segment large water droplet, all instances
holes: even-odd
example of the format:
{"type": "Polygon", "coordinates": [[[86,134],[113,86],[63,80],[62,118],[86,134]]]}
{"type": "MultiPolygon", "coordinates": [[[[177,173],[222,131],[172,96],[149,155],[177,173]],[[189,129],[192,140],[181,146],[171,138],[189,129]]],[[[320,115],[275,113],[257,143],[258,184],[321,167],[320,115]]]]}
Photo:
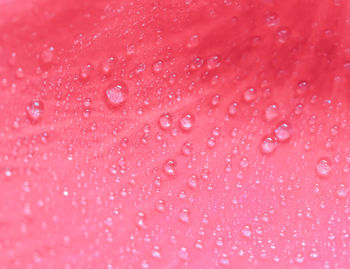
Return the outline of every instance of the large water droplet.
{"type": "Polygon", "coordinates": [[[41,101],[35,100],[29,104],[27,105],[26,110],[28,118],[33,122],[37,122],[42,114],[44,107],[43,103],[41,101]]]}
{"type": "Polygon", "coordinates": [[[289,125],[287,123],[283,122],[284,123],[280,123],[274,131],[275,134],[278,141],[280,142],[284,142],[288,140],[290,138],[291,134],[291,129],[289,125]]]}
{"type": "Polygon", "coordinates": [[[318,176],[323,178],[324,177],[328,177],[330,173],[332,168],[332,164],[330,159],[326,157],[322,157],[320,158],[319,158],[316,164],[316,172],[318,176]]]}
{"type": "Polygon", "coordinates": [[[184,131],[190,131],[192,129],[194,122],[194,116],[192,114],[186,113],[188,114],[185,114],[181,117],[180,122],[180,128],[184,131]]]}
{"type": "Polygon", "coordinates": [[[121,82],[117,82],[113,87],[109,87],[106,91],[106,96],[109,103],[113,106],[118,106],[125,102],[128,96],[129,92],[128,88],[125,83],[121,82]]]}
{"type": "Polygon", "coordinates": [[[170,128],[172,124],[173,120],[172,121],[172,116],[168,113],[166,114],[164,114],[160,116],[159,121],[159,125],[161,129],[166,130],[170,128]]]}
{"type": "Polygon", "coordinates": [[[263,139],[261,146],[262,152],[266,154],[270,154],[274,152],[277,147],[277,139],[273,136],[268,136],[263,139]]]}

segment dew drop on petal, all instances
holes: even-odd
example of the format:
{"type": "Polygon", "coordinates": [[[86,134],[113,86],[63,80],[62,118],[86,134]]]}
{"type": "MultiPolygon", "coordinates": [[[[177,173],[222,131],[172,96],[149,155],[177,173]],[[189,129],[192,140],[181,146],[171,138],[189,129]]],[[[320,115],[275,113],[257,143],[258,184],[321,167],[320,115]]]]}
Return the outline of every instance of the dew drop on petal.
{"type": "Polygon", "coordinates": [[[244,237],[248,238],[251,237],[252,233],[250,226],[247,225],[245,226],[241,229],[241,233],[244,237]]]}
{"type": "Polygon", "coordinates": [[[158,72],[162,71],[163,67],[163,61],[160,60],[156,61],[154,64],[153,62],[152,68],[155,73],[160,73],[158,72]]]}
{"type": "Polygon", "coordinates": [[[261,146],[262,152],[266,154],[270,154],[274,152],[276,150],[277,146],[277,139],[273,136],[268,136],[263,139],[261,146]]]}
{"type": "Polygon", "coordinates": [[[228,114],[232,116],[236,114],[237,112],[237,103],[231,103],[228,107],[228,114]]]}
{"type": "Polygon", "coordinates": [[[40,56],[42,62],[45,64],[51,63],[53,61],[54,53],[54,48],[52,47],[50,47],[48,48],[43,51],[42,52],[40,56]]]}
{"type": "Polygon", "coordinates": [[[108,102],[113,106],[116,107],[120,105],[125,102],[128,96],[129,92],[129,91],[125,83],[122,82],[118,82],[112,87],[107,88],[106,93],[105,91],[108,102]]]}
{"type": "Polygon", "coordinates": [[[336,193],[339,198],[345,198],[347,195],[349,190],[348,189],[346,185],[344,184],[339,184],[336,189],[336,193]]]}
{"type": "Polygon", "coordinates": [[[136,216],[135,223],[138,228],[146,229],[144,228],[146,228],[145,221],[145,214],[142,212],[138,212],[136,216]]]}
{"type": "Polygon", "coordinates": [[[41,101],[35,100],[33,101],[27,105],[26,109],[27,117],[33,122],[35,122],[39,120],[43,112],[44,108],[43,104],[41,101]]]}
{"type": "Polygon", "coordinates": [[[179,220],[184,223],[189,223],[190,219],[190,213],[188,209],[183,208],[183,209],[180,210],[179,215],[179,220]]]}
{"type": "Polygon", "coordinates": [[[176,174],[176,162],[173,160],[168,160],[164,163],[163,168],[163,170],[166,175],[171,176],[175,176],[176,174]]]}
{"type": "Polygon", "coordinates": [[[249,103],[255,100],[257,96],[256,90],[253,88],[250,88],[246,89],[243,95],[244,101],[248,102],[249,103]]]}
{"type": "Polygon", "coordinates": [[[173,120],[172,121],[172,116],[168,113],[164,114],[162,114],[159,118],[159,125],[161,129],[166,130],[170,128],[172,124],[173,120]]]}
{"type": "Polygon", "coordinates": [[[185,114],[181,117],[180,122],[180,128],[184,131],[190,131],[192,129],[194,122],[194,116],[191,114],[185,114]]]}
{"type": "Polygon", "coordinates": [[[182,154],[186,156],[188,156],[192,153],[193,147],[192,143],[190,141],[186,141],[183,145],[181,149],[182,154]]]}
{"type": "Polygon", "coordinates": [[[289,125],[287,123],[283,122],[278,125],[274,131],[275,134],[278,141],[280,142],[284,142],[288,140],[290,138],[291,134],[291,129],[289,125]]]}
{"type": "Polygon", "coordinates": [[[319,158],[316,164],[316,172],[318,176],[322,178],[324,177],[328,177],[330,173],[332,168],[332,164],[330,159],[326,157],[322,157],[320,158],[319,158]]]}
{"type": "Polygon", "coordinates": [[[278,109],[277,105],[273,104],[269,106],[265,109],[265,119],[268,121],[270,121],[274,119],[278,116],[278,109]]]}

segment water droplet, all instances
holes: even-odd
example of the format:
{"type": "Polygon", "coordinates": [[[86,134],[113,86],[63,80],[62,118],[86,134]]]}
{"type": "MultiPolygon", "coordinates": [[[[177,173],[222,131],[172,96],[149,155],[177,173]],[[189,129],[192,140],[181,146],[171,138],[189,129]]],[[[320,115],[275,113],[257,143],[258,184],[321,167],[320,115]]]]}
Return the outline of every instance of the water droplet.
{"type": "Polygon", "coordinates": [[[197,35],[192,35],[187,43],[187,47],[189,48],[193,48],[197,46],[198,46],[199,42],[199,36],[197,35]]]}
{"type": "Polygon", "coordinates": [[[261,146],[262,152],[266,154],[270,154],[274,152],[276,150],[277,146],[277,141],[276,137],[272,136],[268,136],[263,139],[261,146]]]}
{"type": "Polygon", "coordinates": [[[298,84],[298,86],[296,90],[297,95],[303,95],[308,91],[309,87],[308,82],[306,81],[300,81],[298,84]]]}
{"type": "Polygon", "coordinates": [[[296,259],[294,259],[296,263],[301,264],[303,263],[305,258],[302,254],[298,253],[295,258],[296,259]]]}
{"type": "Polygon", "coordinates": [[[20,66],[18,69],[17,67],[15,74],[18,79],[20,79],[24,78],[24,72],[22,68],[20,66]]]}
{"type": "Polygon", "coordinates": [[[162,258],[162,256],[160,252],[160,247],[158,246],[154,246],[151,252],[151,255],[153,258],[160,259],[162,258]]]}
{"type": "Polygon", "coordinates": [[[245,91],[243,95],[244,100],[249,103],[255,100],[257,96],[256,90],[253,88],[249,88],[246,90],[245,91]]]}
{"type": "Polygon", "coordinates": [[[192,143],[189,141],[188,141],[184,143],[181,149],[182,154],[186,156],[188,156],[192,153],[193,147],[192,143]]]}
{"type": "Polygon", "coordinates": [[[210,70],[217,68],[221,65],[221,60],[219,56],[214,56],[210,57],[207,61],[207,68],[210,70]]]}
{"type": "Polygon", "coordinates": [[[213,148],[216,146],[216,141],[214,137],[210,137],[207,142],[207,144],[208,148],[212,149],[213,148]]]}
{"type": "Polygon", "coordinates": [[[40,56],[42,62],[45,64],[51,63],[53,60],[54,52],[54,48],[52,47],[50,47],[48,48],[43,51],[42,52],[40,56]]]}
{"type": "Polygon", "coordinates": [[[289,29],[286,27],[280,27],[277,31],[277,37],[279,42],[281,43],[285,43],[289,38],[291,34],[289,29]]]}
{"type": "Polygon", "coordinates": [[[163,170],[166,175],[171,176],[175,176],[176,174],[176,162],[173,160],[169,160],[165,162],[163,166],[163,170]]]}
{"type": "Polygon", "coordinates": [[[241,230],[241,234],[245,237],[247,238],[251,237],[252,233],[251,228],[249,225],[244,226],[241,230]]]}
{"type": "Polygon", "coordinates": [[[179,259],[184,260],[189,260],[189,255],[186,247],[181,247],[179,251],[178,250],[178,255],[179,259]]]}
{"type": "Polygon", "coordinates": [[[237,113],[237,103],[231,103],[228,107],[228,111],[229,115],[233,116],[234,115],[237,113]]]}
{"type": "Polygon", "coordinates": [[[278,109],[277,105],[273,104],[269,106],[268,106],[265,111],[265,119],[268,121],[270,121],[274,119],[278,116],[278,109]]]}
{"type": "Polygon", "coordinates": [[[347,195],[349,190],[348,189],[346,185],[344,184],[339,184],[336,189],[336,193],[339,198],[345,198],[347,195]]]}
{"type": "Polygon", "coordinates": [[[184,208],[185,209],[181,209],[179,213],[179,220],[184,223],[189,223],[190,219],[190,214],[189,210],[184,208]]]}
{"type": "Polygon", "coordinates": [[[268,13],[265,17],[266,24],[270,27],[272,27],[278,25],[280,20],[277,14],[275,13],[268,13]]]}
{"type": "Polygon", "coordinates": [[[93,70],[93,66],[91,64],[87,64],[89,65],[86,65],[82,67],[81,66],[80,73],[80,79],[83,81],[87,81],[90,77],[93,70]]]}
{"type": "Polygon", "coordinates": [[[165,201],[163,200],[158,200],[156,204],[156,210],[159,212],[164,212],[165,208],[165,201]]]}
{"type": "Polygon", "coordinates": [[[325,177],[329,176],[330,173],[332,168],[332,164],[330,159],[326,157],[322,157],[318,159],[316,166],[316,172],[318,176],[322,178],[325,177]]]}
{"type": "Polygon", "coordinates": [[[33,100],[30,104],[27,105],[26,110],[28,118],[33,122],[37,122],[42,114],[44,109],[44,106],[42,102],[37,100],[33,100]]]}
{"type": "Polygon", "coordinates": [[[249,162],[247,158],[242,158],[241,163],[240,161],[240,166],[243,168],[247,168],[249,164],[249,162]]]}
{"type": "Polygon", "coordinates": [[[137,227],[140,228],[144,229],[146,228],[145,221],[145,214],[142,212],[138,212],[136,216],[135,222],[137,227]]]}
{"type": "Polygon", "coordinates": [[[172,121],[172,116],[168,113],[164,114],[162,114],[159,119],[159,125],[161,129],[166,130],[170,128],[172,124],[173,120],[172,121]]]}
{"type": "Polygon", "coordinates": [[[284,142],[288,140],[290,138],[291,134],[291,129],[289,125],[287,123],[283,122],[284,123],[280,123],[274,131],[275,134],[278,141],[280,142],[284,142]]]}
{"type": "Polygon", "coordinates": [[[155,62],[152,66],[154,72],[156,73],[160,72],[163,68],[163,61],[159,60],[155,62]]]}
{"type": "Polygon", "coordinates": [[[180,122],[180,128],[184,131],[190,131],[192,129],[194,122],[194,116],[191,114],[185,114],[181,117],[180,122]]]}
{"type": "Polygon", "coordinates": [[[192,70],[196,70],[200,69],[203,65],[204,64],[204,60],[202,58],[198,57],[194,57],[191,62],[191,65],[190,66],[192,70]]]}
{"type": "Polygon", "coordinates": [[[101,70],[103,74],[107,76],[108,75],[111,73],[113,62],[114,64],[115,59],[112,57],[110,57],[101,64],[101,70]]]}
{"type": "Polygon", "coordinates": [[[187,180],[187,184],[190,189],[195,189],[197,186],[197,176],[195,175],[191,175],[187,180]]]}
{"type": "Polygon", "coordinates": [[[121,82],[117,82],[113,87],[109,87],[106,91],[106,95],[107,99],[112,106],[116,107],[120,105],[125,102],[128,96],[129,92],[129,91],[125,83],[121,82]]]}
{"type": "Polygon", "coordinates": [[[218,106],[220,102],[220,95],[216,95],[212,97],[211,101],[211,105],[214,107],[218,106]]]}

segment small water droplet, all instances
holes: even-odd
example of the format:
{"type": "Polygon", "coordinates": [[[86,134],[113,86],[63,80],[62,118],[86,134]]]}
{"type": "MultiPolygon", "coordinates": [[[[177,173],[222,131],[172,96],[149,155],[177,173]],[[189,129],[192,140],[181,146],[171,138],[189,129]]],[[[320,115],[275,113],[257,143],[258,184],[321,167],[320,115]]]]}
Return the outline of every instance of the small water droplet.
{"type": "Polygon", "coordinates": [[[136,216],[135,222],[137,227],[140,228],[144,229],[146,228],[145,221],[145,214],[142,212],[138,212],[136,216]]]}
{"type": "Polygon", "coordinates": [[[197,35],[192,35],[188,41],[187,43],[187,47],[190,48],[194,48],[198,46],[199,42],[199,36],[197,35]]]}
{"type": "Polygon", "coordinates": [[[91,64],[87,64],[89,65],[86,65],[82,67],[81,66],[80,73],[80,79],[83,81],[87,81],[90,77],[93,70],[93,66],[91,64]]]}
{"type": "Polygon", "coordinates": [[[291,34],[289,29],[286,27],[280,27],[277,31],[277,37],[279,42],[281,43],[285,43],[289,38],[291,34]]]}
{"type": "Polygon", "coordinates": [[[284,142],[288,141],[291,135],[291,129],[289,125],[287,123],[283,122],[284,123],[280,123],[274,131],[275,134],[278,141],[280,142],[284,142]]]}
{"type": "Polygon", "coordinates": [[[309,87],[308,82],[306,81],[301,81],[298,83],[298,87],[296,89],[296,94],[299,95],[303,95],[308,91],[309,87]]]}
{"type": "Polygon", "coordinates": [[[194,122],[194,117],[193,115],[188,113],[189,114],[185,114],[181,117],[180,122],[180,128],[184,131],[190,131],[192,129],[194,122]]]}
{"type": "Polygon", "coordinates": [[[27,105],[26,110],[28,118],[33,122],[37,122],[40,118],[43,112],[44,108],[44,106],[42,102],[37,100],[35,100],[30,103],[30,104],[27,105]]]}
{"type": "Polygon", "coordinates": [[[101,66],[101,70],[103,74],[107,76],[108,75],[111,73],[113,62],[114,64],[115,59],[112,57],[109,58],[103,62],[102,62],[101,66]]]}
{"type": "Polygon", "coordinates": [[[187,180],[187,184],[190,189],[196,189],[197,185],[197,180],[198,180],[196,175],[191,175],[187,180]]]}
{"type": "Polygon", "coordinates": [[[182,154],[186,156],[188,156],[192,153],[193,147],[192,143],[189,141],[188,141],[184,143],[181,149],[182,154]]]}
{"type": "Polygon", "coordinates": [[[246,89],[243,95],[244,101],[248,102],[249,103],[255,100],[257,96],[256,90],[253,88],[250,88],[246,89]]]}
{"type": "Polygon", "coordinates": [[[120,105],[125,102],[128,96],[129,92],[129,91],[125,83],[121,82],[117,82],[113,87],[109,87],[106,91],[106,95],[107,99],[112,106],[116,107],[120,105]]]}
{"type": "Polygon", "coordinates": [[[165,201],[163,200],[158,200],[156,204],[156,210],[159,212],[164,212],[165,208],[165,201]]]}
{"type": "Polygon", "coordinates": [[[42,62],[45,64],[51,63],[53,61],[54,53],[54,48],[52,47],[50,47],[48,48],[43,51],[42,52],[40,56],[42,62]]]}
{"type": "Polygon", "coordinates": [[[318,176],[322,178],[324,177],[328,177],[330,173],[332,168],[332,164],[330,159],[326,157],[322,157],[320,158],[319,158],[316,164],[316,172],[318,176]]]}
{"type": "Polygon", "coordinates": [[[349,190],[348,189],[346,185],[344,184],[339,184],[336,189],[336,193],[339,198],[345,198],[347,195],[349,190]]]}
{"type": "Polygon", "coordinates": [[[241,234],[245,237],[247,238],[251,237],[252,233],[251,228],[249,225],[244,226],[241,230],[241,234]]]}
{"type": "Polygon", "coordinates": [[[160,259],[162,258],[162,256],[160,252],[160,247],[158,246],[154,246],[151,252],[151,255],[153,258],[160,259]]]}
{"type": "Polygon", "coordinates": [[[155,73],[160,73],[158,72],[162,71],[163,67],[163,61],[159,60],[155,62],[152,66],[153,70],[155,73]]]}
{"type": "Polygon", "coordinates": [[[168,160],[164,163],[163,168],[163,170],[166,175],[171,176],[175,176],[176,174],[176,162],[173,160],[168,160]]]}
{"type": "Polygon", "coordinates": [[[179,213],[179,220],[184,223],[189,223],[190,219],[190,214],[189,210],[184,208],[185,209],[181,209],[179,213]]]}
{"type": "Polygon", "coordinates": [[[178,250],[178,255],[179,259],[183,260],[187,261],[185,260],[189,260],[189,255],[186,247],[181,247],[179,251],[178,250]]]}
{"type": "Polygon", "coordinates": [[[219,56],[214,56],[210,57],[207,61],[207,68],[210,70],[220,67],[221,63],[221,60],[219,56]]]}
{"type": "Polygon", "coordinates": [[[237,105],[239,104],[235,103],[231,103],[228,107],[228,111],[229,115],[233,116],[234,115],[237,113],[237,105]]]}
{"type": "Polygon", "coordinates": [[[268,106],[265,111],[265,119],[268,121],[270,121],[274,119],[278,116],[278,109],[277,105],[273,104],[269,106],[268,106]]]}
{"type": "Polygon", "coordinates": [[[159,119],[159,125],[161,129],[166,130],[167,130],[171,127],[173,120],[172,121],[172,116],[168,113],[164,114],[162,114],[159,119]]]}
{"type": "Polygon", "coordinates": [[[270,154],[274,152],[276,150],[277,146],[277,141],[276,137],[272,136],[268,136],[263,139],[261,146],[262,152],[266,154],[270,154]]]}
{"type": "Polygon", "coordinates": [[[214,107],[218,106],[220,102],[220,95],[214,95],[211,100],[211,105],[214,107]]]}

